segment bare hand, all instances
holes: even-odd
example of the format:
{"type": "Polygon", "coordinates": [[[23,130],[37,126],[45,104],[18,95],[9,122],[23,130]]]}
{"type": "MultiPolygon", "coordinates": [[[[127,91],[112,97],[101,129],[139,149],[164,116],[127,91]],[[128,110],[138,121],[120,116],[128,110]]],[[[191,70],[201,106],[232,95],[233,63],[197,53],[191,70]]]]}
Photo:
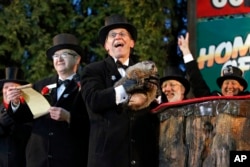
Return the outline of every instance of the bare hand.
{"type": "Polygon", "coordinates": [[[129,100],[128,105],[131,109],[136,109],[142,106],[147,102],[148,98],[146,95],[147,94],[141,93],[136,93],[132,95],[131,96],[129,100]]]}
{"type": "Polygon", "coordinates": [[[22,95],[22,94],[21,90],[17,89],[15,88],[17,87],[10,87],[7,89],[6,96],[7,94],[7,99],[5,99],[9,102],[12,102],[14,105],[18,105],[20,102],[20,98],[22,95]]]}
{"type": "Polygon", "coordinates": [[[178,39],[178,45],[183,54],[183,56],[184,56],[191,53],[189,47],[189,33],[186,33],[185,39],[184,36],[180,36],[178,39]]]}
{"type": "Polygon", "coordinates": [[[66,110],[60,107],[50,107],[48,111],[49,111],[50,115],[51,118],[58,121],[67,121],[69,124],[70,117],[70,113],[66,110]]]}

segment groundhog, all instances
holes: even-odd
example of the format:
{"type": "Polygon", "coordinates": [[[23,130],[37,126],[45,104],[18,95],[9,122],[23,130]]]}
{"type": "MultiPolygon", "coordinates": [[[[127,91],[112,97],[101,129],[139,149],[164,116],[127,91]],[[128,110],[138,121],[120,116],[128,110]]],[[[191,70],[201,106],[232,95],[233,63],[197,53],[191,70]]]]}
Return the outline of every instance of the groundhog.
{"type": "Polygon", "coordinates": [[[115,83],[114,87],[121,85],[128,79],[134,79],[137,81],[137,85],[127,91],[129,97],[128,101],[125,103],[123,103],[133,110],[139,110],[148,107],[155,99],[159,91],[159,79],[158,70],[154,62],[152,61],[142,61],[130,67],[126,70],[126,76],[122,78],[117,82],[115,83]]]}

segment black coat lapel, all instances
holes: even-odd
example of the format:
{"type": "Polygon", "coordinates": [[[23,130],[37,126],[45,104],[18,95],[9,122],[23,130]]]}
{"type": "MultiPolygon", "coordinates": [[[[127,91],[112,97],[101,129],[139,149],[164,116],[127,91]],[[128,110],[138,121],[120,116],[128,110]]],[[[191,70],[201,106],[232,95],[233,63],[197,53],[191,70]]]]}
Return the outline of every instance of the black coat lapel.
{"type": "MultiPolygon", "coordinates": [[[[117,82],[119,79],[123,78],[122,77],[119,72],[117,66],[114,61],[114,59],[110,56],[109,56],[105,59],[104,60],[104,65],[105,65],[104,69],[107,69],[107,81],[105,82],[109,82],[109,85],[114,85],[116,81],[117,82]]],[[[135,62],[131,59],[129,59],[129,66],[131,66],[135,64],[135,62]]]]}
{"type": "Polygon", "coordinates": [[[105,65],[104,69],[107,69],[106,74],[107,75],[106,78],[106,82],[108,86],[114,85],[114,83],[118,81],[121,77],[121,76],[118,70],[113,58],[111,56],[107,57],[104,61],[104,67],[105,65]]]}

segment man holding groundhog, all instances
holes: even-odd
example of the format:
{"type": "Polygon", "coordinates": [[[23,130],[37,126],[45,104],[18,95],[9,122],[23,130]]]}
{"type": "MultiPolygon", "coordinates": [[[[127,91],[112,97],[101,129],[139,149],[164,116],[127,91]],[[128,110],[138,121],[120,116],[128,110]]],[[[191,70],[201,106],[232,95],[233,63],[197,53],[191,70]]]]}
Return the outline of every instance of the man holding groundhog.
{"type": "Polygon", "coordinates": [[[81,77],[82,91],[83,98],[86,104],[91,124],[88,163],[88,167],[127,167],[131,166],[136,167],[154,167],[158,166],[158,153],[157,126],[158,120],[156,116],[151,114],[149,107],[139,110],[132,110],[129,106],[123,104],[128,102],[130,97],[128,91],[139,85],[135,79],[126,79],[120,86],[113,86],[116,82],[125,76],[125,66],[131,66],[137,63],[132,60],[131,50],[134,48],[137,37],[137,29],[131,24],[127,22],[126,18],[120,15],[111,15],[105,19],[105,26],[101,27],[99,34],[99,38],[101,43],[104,47],[108,55],[104,60],[90,64],[86,66],[81,77]]]}

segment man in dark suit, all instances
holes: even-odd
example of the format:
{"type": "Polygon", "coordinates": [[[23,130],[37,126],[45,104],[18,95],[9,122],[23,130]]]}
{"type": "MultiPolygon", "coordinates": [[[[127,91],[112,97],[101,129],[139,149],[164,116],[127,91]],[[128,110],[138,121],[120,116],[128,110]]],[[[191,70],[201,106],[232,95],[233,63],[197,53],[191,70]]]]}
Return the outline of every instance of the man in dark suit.
{"type": "Polygon", "coordinates": [[[142,167],[156,167],[157,165],[158,154],[157,145],[157,120],[156,116],[149,113],[149,107],[135,112],[123,105],[129,98],[126,91],[136,85],[135,80],[127,80],[127,82],[117,87],[114,87],[115,82],[125,75],[124,66],[130,66],[136,63],[132,59],[131,51],[134,47],[137,37],[137,29],[131,24],[121,15],[113,15],[106,18],[105,22],[105,26],[101,27],[99,34],[99,38],[101,43],[104,47],[108,54],[107,58],[101,61],[89,64],[85,67],[81,76],[82,93],[90,119],[91,125],[90,131],[88,167],[142,167]],[[119,62],[122,64],[117,65],[115,64],[119,62]]]}
{"type": "Polygon", "coordinates": [[[221,76],[218,77],[216,81],[219,88],[220,88],[220,92],[218,91],[210,91],[209,87],[206,83],[198,67],[198,65],[196,61],[193,57],[190,51],[189,46],[189,33],[187,33],[185,37],[181,35],[178,39],[178,45],[182,52],[184,61],[185,62],[187,74],[189,75],[189,80],[194,96],[197,97],[212,96],[210,95],[217,96],[235,96],[246,95],[250,93],[246,90],[248,86],[248,82],[244,79],[242,70],[240,68],[230,65],[227,66],[222,69],[221,76]]]}
{"type": "MultiPolygon", "coordinates": [[[[33,126],[32,133],[27,146],[26,161],[27,159],[27,167],[78,167],[76,166],[82,167],[86,166],[87,162],[88,137],[89,131],[89,126],[88,117],[82,97],[80,93],[80,78],[77,72],[79,64],[84,53],[82,48],[79,46],[77,38],[71,34],[64,33],[56,35],[53,39],[53,46],[47,50],[46,54],[49,59],[53,60],[53,64],[57,74],[53,76],[41,80],[33,84],[33,88],[44,95],[50,104],[52,106],[48,110],[49,114],[40,117],[33,120],[33,126]]],[[[26,115],[19,115],[15,118],[22,118],[26,115]]],[[[17,115],[20,111],[17,109],[14,115],[17,115]]],[[[19,104],[13,104],[14,106],[19,104]]],[[[15,93],[13,89],[13,94],[15,93]]]]}
{"type": "MultiPolygon", "coordinates": [[[[21,123],[17,121],[16,121],[11,117],[11,113],[8,112],[8,110],[10,103],[9,99],[7,97],[7,90],[11,87],[16,87],[22,85],[28,84],[28,82],[23,80],[21,73],[21,71],[16,67],[7,67],[5,70],[6,78],[1,80],[0,81],[0,89],[2,90],[3,96],[3,101],[0,106],[0,166],[3,167],[26,167],[25,158],[25,150],[26,146],[31,130],[31,126],[28,124],[21,123]]],[[[23,102],[23,98],[21,98],[20,101],[23,102]]]]}

